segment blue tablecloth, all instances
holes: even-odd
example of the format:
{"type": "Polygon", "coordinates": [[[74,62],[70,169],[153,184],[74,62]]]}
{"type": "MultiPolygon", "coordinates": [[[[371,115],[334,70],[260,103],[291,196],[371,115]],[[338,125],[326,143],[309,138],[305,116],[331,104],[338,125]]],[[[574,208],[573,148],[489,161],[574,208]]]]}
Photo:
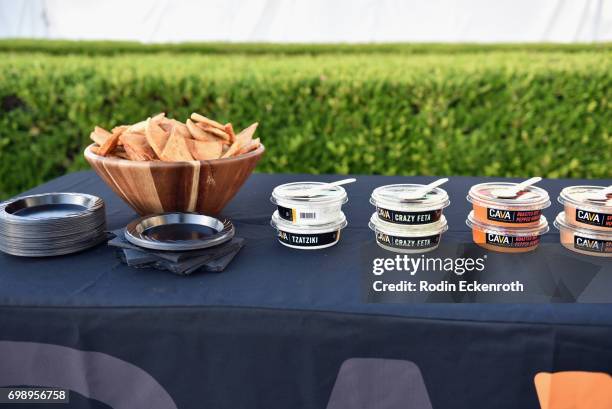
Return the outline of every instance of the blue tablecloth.
{"type": "MultiPolygon", "coordinates": [[[[414,362],[421,370],[433,408],[472,408],[479,407],[538,408],[532,376],[541,371],[579,370],[612,372],[612,307],[608,304],[387,304],[363,302],[361,245],[375,240],[367,224],[373,209],[367,199],[376,186],[394,183],[422,183],[433,178],[358,176],[358,183],[348,186],[349,202],[344,209],[350,223],[337,246],[309,253],[280,246],[269,223],[274,207],[269,201],[270,191],[278,184],[301,180],[333,181],[335,176],[257,175],[253,175],[223,213],[234,221],[239,235],[247,239],[246,245],[224,273],[179,277],[161,271],[128,269],[116,257],[113,249],[103,245],[75,255],[32,260],[0,254],[0,341],[34,342],[102,352],[142,368],[161,384],[179,408],[325,408],[341,364],[349,358],[364,357],[399,359],[414,362]]],[[[91,172],[79,172],[56,179],[31,191],[36,193],[58,191],[86,192],[100,196],[106,201],[109,230],[119,228],[137,216],[91,172]]],[[[442,240],[468,243],[472,237],[464,221],[470,206],[464,198],[470,186],[486,179],[454,176],[446,186],[453,204],[444,211],[451,229],[442,240]]],[[[611,181],[545,180],[541,184],[554,200],[563,187],[575,184],[610,184],[611,181]]],[[[561,206],[555,202],[544,214],[553,221],[561,206]]],[[[553,229],[544,239],[545,244],[558,242],[558,233],[553,229]]],[[[77,399],[73,405],[94,405],[77,399]]]]}

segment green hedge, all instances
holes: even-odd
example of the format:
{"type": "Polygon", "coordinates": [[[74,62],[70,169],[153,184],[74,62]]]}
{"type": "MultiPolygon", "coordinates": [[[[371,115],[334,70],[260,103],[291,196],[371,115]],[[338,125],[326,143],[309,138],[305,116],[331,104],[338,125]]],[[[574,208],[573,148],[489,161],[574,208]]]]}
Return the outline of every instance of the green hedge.
{"type": "Polygon", "coordinates": [[[257,170],[267,172],[520,176],[612,178],[612,54],[607,51],[541,53],[504,51],[500,52],[417,55],[384,55],[380,54],[272,56],[166,54],[128,54],[112,57],[60,56],[20,53],[0,53],[0,197],[11,195],[69,171],[88,168],[81,154],[94,123],[104,126],[135,122],[161,110],[182,120],[195,110],[240,128],[259,120],[258,133],[269,151],[257,170]]]}
{"type": "Polygon", "coordinates": [[[2,39],[0,43],[0,52],[21,52],[25,53],[40,52],[56,55],[79,54],[92,55],[112,55],[140,53],[146,54],[163,52],[170,53],[231,54],[247,54],[251,55],[272,54],[294,55],[349,54],[377,53],[384,54],[448,54],[502,52],[560,52],[569,53],[603,51],[612,51],[612,43],[580,44],[533,43],[505,44],[487,44],[467,43],[459,44],[437,43],[380,43],[358,44],[285,44],[263,43],[202,43],[196,42],[152,44],[124,41],[83,41],[20,39],[2,39]]]}

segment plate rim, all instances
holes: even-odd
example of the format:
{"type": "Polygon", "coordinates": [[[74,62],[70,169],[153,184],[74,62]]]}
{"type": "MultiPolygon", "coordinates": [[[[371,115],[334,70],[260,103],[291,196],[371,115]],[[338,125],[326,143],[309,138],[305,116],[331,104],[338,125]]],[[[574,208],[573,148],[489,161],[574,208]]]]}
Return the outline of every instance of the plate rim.
{"type": "Polygon", "coordinates": [[[165,213],[154,214],[143,216],[132,221],[125,227],[124,234],[125,239],[132,244],[138,247],[148,249],[166,251],[186,251],[209,248],[222,244],[232,239],[235,233],[235,228],[232,222],[227,218],[220,219],[213,216],[201,214],[194,212],[163,212],[165,213]],[[224,229],[216,233],[213,238],[205,240],[190,240],[191,244],[186,243],[179,246],[168,242],[158,241],[152,241],[147,239],[143,236],[136,232],[136,227],[144,221],[153,217],[167,216],[173,214],[188,214],[207,217],[216,220],[225,226],[224,229]]]}

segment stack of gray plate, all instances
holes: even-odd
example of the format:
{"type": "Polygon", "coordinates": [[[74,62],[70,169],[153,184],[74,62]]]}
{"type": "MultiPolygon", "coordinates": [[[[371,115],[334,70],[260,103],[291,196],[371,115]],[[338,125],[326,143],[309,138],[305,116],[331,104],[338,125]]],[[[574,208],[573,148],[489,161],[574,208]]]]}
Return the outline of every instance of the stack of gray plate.
{"type": "Polygon", "coordinates": [[[13,255],[35,257],[52,256],[73,253],[92,247],[106,240],[106,226],[104,202],[101,198],[87,194],[75,193],[50,193],[20,197],[0,204],[0,251],[13,255]]]}

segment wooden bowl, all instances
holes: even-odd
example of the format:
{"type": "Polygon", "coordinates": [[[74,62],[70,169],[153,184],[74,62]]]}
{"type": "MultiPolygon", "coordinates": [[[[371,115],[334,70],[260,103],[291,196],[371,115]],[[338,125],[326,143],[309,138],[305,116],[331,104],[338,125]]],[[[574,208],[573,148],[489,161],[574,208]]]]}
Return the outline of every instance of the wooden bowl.
{"type": "Polygon", "coordinates": [[[113,157],[102,157],[90,151],[93,144],[85,149],[84,156],[95,171],[104,181],[118,195],[140,215],[145,215],[176,211],[185,212],[194,212],[211,215],[217,215],[235,195],[250,175],[265,151],[263,144],[256,150],[237,157],[207,161],[172,162],[154,161],[134,161],[113,157]]]}

